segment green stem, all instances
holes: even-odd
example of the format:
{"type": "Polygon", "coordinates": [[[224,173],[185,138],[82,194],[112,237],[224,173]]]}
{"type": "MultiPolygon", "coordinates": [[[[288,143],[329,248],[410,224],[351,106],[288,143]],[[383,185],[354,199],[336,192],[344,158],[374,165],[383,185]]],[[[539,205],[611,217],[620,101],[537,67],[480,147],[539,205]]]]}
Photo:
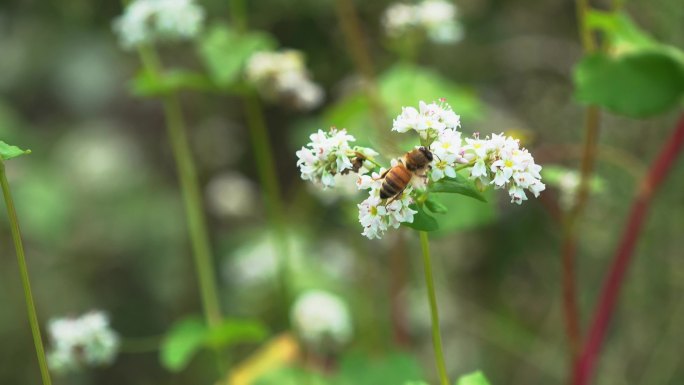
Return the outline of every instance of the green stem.
{"type": "Polygon", "coordinates": [[[166,118],[168,135],[171,143],[178,171],[187,218],[191,241],[199,280],[202,299],[205,315],[210,326],[217,326],[221,323],[222,319],[210,243],[202,206],[201,195],[196,169],[192,156],[178,98],[172,94],[163,99],[164,114],[166,118]]]}
{"type": "Polygon", "coordinates": [[[280,267],[280,284],[282,292],[286,299],[285,304],[289,303],[288,281],[289,269],[289,244],[287,237],[284,208],[281,199],[281,193],[277,176],[275,162],[262,107],[257,95],[248,90],[244,95],[244,100],[247,124],[251,138],[251,142],[260,183],[263,188],[263,199],[265,203],[269,220],[274,227],[277,246],[281,256],[280,267]]]}
{"type": "MultiPolygon", "coordinates": [[[[285,298],[284,305],[287,312],[290,299],[288,285],[290,250],[287,234],[286,217],[277,175],[274,157],[262,106],[257,95],[248,88],[242,93],[245,112],[260,183],[264,191],[263,198],[267,211],[268,218],[273,227],[276,238],[276,245],[280,254],[279,278],[282,294],[285,298]]],[[[245,0],[231,0],[232,21],[242,32],[246,31],[249,25],[245,0]]]]}
{"type": "MultiPolygon", "coordinates": [[[[177,97],[174,93],[168,93],[162,100],[167,130],[176,164],[186,213],[186,217],[198,278],[205,317],[210,327],[218,326],[222,321],[217,285],[208,233],[204,216],[199,183],[195,164],[191,152],[180,104],[177,97]]],[[[149,47],[139,48],[140,56],[144,66],[153,76],[159,77],[162,69],[161,64],[154,50],[149,47]]]]}
{"type": "Polygon", "coordinates": [[[427,232],[419,231],[423,257],[426,283],[427,287],[431,313],[432,335],[433,344],[437,368],[440,376],[440,381],[441,385],[450,385],[446,369],[442,346],[438,309],[433,279],[431,261],[428,236],[427,232]]]}
{"type": "Polygon", "coordinates": [[[15,208],[8,181],[6,177],[5,166],[2,160],[0,160],[0,182],[4,197],[7,209],[11,229],[11,233],[16,251],[27,308],[28,316],[41,373],[43,385],[49,385],[52,383],[47,363],[38,320],[30,284],[28,269],[26,261],[18,219],[15,208]]]}

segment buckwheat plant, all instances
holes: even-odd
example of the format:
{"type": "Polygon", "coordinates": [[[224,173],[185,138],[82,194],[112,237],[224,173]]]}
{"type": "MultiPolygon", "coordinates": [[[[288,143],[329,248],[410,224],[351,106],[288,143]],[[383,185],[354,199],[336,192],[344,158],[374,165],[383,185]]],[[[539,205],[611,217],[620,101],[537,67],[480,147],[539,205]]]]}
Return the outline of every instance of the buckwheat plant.
{"type": "Polygon", "coordinates": [[[389,6],[385,11],[382,17],[382,23],[386,34],[392,38],[399,38],[409,33],[418,32],[427,34],[428,39],[436,43],[453,43],[462,39],[463,35],[462,27],[456,18],[457,14],[457,8],[453,3],[443,0],[425,0],[416,4],[400,3],[395,3],[389,6]]]}
{"type": "Polygon", "coordinates": [[[194,38],[201,30],[205,15],[204,10],[193,0],[135,0],[126,7],[124,14],[117,18],[113,24],[115,32],[119,35],[120,43],[125,49],[131,49],[141,45],[149,45],[156,42],[183,40],[194,38]]]}
{"type": "Polygon", "coordinates": [[[48,355],[48,364],[53,371],[64,373],[80,369],[89,366],[102,366],[112,363],[118,353],[119,343],[119,337],[110,327],[107,315],[99,311],[94,311],[77,318],[64,318],[52,320],[49,325],[49,332],[52,345],[52,349],[48,355]]]}
{"type": "Polygon", "coordinates": [[[278,51],[262,51],[254,53],[247,62],[245,73],[247,81],[254,85],[262,96],[268,100],[281,102],[301,110],[309,110],[318,106],[323,100],[324,93],[322,88],[311,80],[304,61],[304,56],[300,51],[289,49],[278,51]]]}
{"type": "MultiPolygon", "coordinates": [[[[387,170],[375,158],[379,153],[371,149],[350,146],[355,139],[345,131],[332,128],[328,133],[321,130],[310,136],[311,142],[297,153],[301,177],[325,188],[334,187],[334,175],[352,172],[358,173],[357,187],[368,192],[367,198],[358,204],[359,218],[363,235],[370,239],[380,238],[390,229],[404,225],[419,230],[425,268],[425,276],[431,310],[433,341],[438,369],[442,385],[450,384],[446,372],[442,351],[438,315],[431,265],[427,232],[438,229],[438,223],[425,209],[435,213],[445,213],[447,208],[430,198],[430,192],[456,193],[483,200],[482,191],[488,187],[507,191],[512,203],[520,204],[528,198],[528,192],[536,197],[546,188],[541,181],[541,166],[537,165],[528,150],[521,148],[518,140],[499,134],[493,134],[482,138],[478,133],[464,139],[459,129],[461,125],[460,118],[443,99],[431,103],[419,102],[418,108],[403,107],[401,113],[393,120],[392,131],[403,133],[413,131],[418,134],[419,145],[432,152],[433,160],[425,177],[415,175],[405,188],[395,196],[383,199],[380,193],[387,170]]],[[[393,167],[403,160],[392,159],[389,167],[393,167]]]]}

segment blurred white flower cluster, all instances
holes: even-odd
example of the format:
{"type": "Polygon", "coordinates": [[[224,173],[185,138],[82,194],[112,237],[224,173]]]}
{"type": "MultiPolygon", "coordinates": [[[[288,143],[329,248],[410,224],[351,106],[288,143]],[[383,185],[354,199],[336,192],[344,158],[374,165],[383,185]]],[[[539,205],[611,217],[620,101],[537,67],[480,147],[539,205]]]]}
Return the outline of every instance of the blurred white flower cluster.
{"type": "Polygon", "coordinates": [[[159,41],[171,41],[189,39],[193,38],[200,32],[205,16],[203,8],[193,0],[135,0],[128,5],[122,15],[114,21],[114,30],[118,34],[121,45],[128,50],[144,44],[149,44],[159,41]]]}
{"type": "Polygon", "coordinates": [[[414,215],[418,212],[408,207],[414,202],[411,195],[412,188],[408,187],[397,197],[389,204],[379,197],[383,181],[381,176],[386,170],[380,168],[380,171],[371,175],[359,175],[358,184],[359,189],[369,189],[369,196],[362,203],[358,204],[359,212],[359,221],[363,227],[363,235],[370,239],[381,238],[385,231],[389,228],[398,228],[403,222],[412,223],[414,215]]]}
{"type": "Polygon", "coordinates": [[[261,94],[269,100],[280,101],[287,105],[291,105],[295,108],[303,110],[310,110],[320,105],[324,97],[323,89],[317,84],[312,81],[306,68],[303,54],[299,51],[290,49],[279,51],[263,51],[253,54],[248,61],[246,67],[246,77],[249,82],[255,85],[261,94]]]}
{"type": "Polygon", "coordinates": [[[347,305],[340,297],[321,290],[310,290],[298,296],[291,310],[290,316],[292,325],[302,341],[311,348],[317,350],[333,349],[349,342],[353,333],[353,328],[350,314],[347,305]]]}
{"type": "Polygon", "coordinates": [[[545,185],[541,182],[541,167],[535,163],[531,154],[525,148],[520,148],[518,140],[502,135],[493,134],[484,139],[479,139],[479,135],[475,134],[474,138],[466,138],[466,145],[462,146],[465,151],[465,157],[469,162],[474,162],[470,174],[471,178],[475,179],[484,184],[492,184],[498,189],[507,189],[512,203],[521,204],[527,197],[524,190],[528,190],[536,197],[545,189],[545,185]]]}
{"type": "Polygon", "coordinates": [[[335,175],[347,173],[353,171],[362,174],[367,173],[370,167],[366,159],[379,155],[373,149],[356,146],[352,148],[349,143],[357,140],[344,129],[331,128],[328,132],[320,130],[310,136],[310,143],[296,152],[298,159],[297,165],[300,169],[302,179],[309,180],[326,188],[335,186],[335,175]]]}
{"type": "Polygon", "coordinates": [[[67,318],[52,320],[49,325],[48,329],[53,348],[48,355],[48,362],[51,369],[57,372],[66,372],[76,370],[88,366],[99,366],[110,364],[117,355],[119,344],[119,339],[117,335],[110,327],[108,318],[102,311],[86,313],[79,318],[67,318]]]}
{"type": "Polygon", "coordinates": [[[386,9],[382,17],[382,23],[387,35],[393,38],[398,38],[409,32],[420,31],[425,32],[430,40],[437,43],[453,43],[462,39],[463,31],[461,26],[456,19],[457,13],[457,8],[453,3],[443,0],[425,0],[416,4],[400,3],[393,4],[386,9]]]}

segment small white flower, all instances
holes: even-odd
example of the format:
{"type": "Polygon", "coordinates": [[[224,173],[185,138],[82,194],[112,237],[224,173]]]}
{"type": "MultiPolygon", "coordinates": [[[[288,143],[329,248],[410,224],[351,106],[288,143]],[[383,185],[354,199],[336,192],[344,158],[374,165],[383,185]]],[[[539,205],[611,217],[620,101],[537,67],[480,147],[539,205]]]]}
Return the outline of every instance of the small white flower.
{"type": "Polygon", "coordinates": [[[48,328],[49,335],[52,342],[52,349],[47,356],[50,367],[57,372],[66,372],[79,369],[88,366],[102,366],[112,363],[117,354],[119,345],[119,339],[116,333],[110,328],[108,316],[101,312],[90,312],[79,318],[64,318],[50,321],[48,328]]]}
{"type": "Polygon", "coordinates": [[[300,295],[296,300],[291,310],[290,316],[292,325],[304,343],[315,350],[324,350],[339,347],[349,342],[353,333],[352,322],[348,308],[344,301],[339,297],[324,291],[316,290],[311,290],[300,295]]]}
{"type": "Polygon", "coordinates": [[[171,41],[189,39],[193,38],[200,32],[205,15],[203,9],[193,0],[135,0],[127,6],[123,14],[114,21],[113,28],[118,35],[121,45],[128,50],[143,44],[149,44],[159,41],[171,41]]]}
{"type": "Polygon", "coordinates": [[[227,217],[244,217],[254,213],[256,206],[257,188],[249,179],[239,173],[231,172],[227,172],[214,177],[209,183],[206,188],[207,203],[214,213],[220,216],[227,217]]]}
{"type": "Polygon", "coordinates": [[[247,80],[254,85],[265,98],[272,100],[278,100],[289,104],[298,109],[307,110],[315,108],[323,101],[324,95],[323,89],[317,84],[312,81],[306,68],[303,55],[300,51],[288,49],[280,51],[263,51],[253,54],[247,62],[245,73],[247,80]]]}

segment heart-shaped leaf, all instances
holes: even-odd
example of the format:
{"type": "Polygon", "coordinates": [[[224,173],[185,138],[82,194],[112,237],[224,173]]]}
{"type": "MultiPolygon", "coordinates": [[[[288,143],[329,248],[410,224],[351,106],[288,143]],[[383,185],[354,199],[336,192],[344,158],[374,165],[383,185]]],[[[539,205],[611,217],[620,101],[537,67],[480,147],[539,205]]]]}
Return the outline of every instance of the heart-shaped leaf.
{"type": "Polygon", "coordinates": [[[576,67],[574,76],[576,88],[575,97],[581,102],[598,105],[617,113],[633,117],[645,117],[662,112],[678,104],[684,94],[684,67],[669,55],[658,51],[637,51],[617,57],[613,57],[600,53],[585,57],[576,67]]]}
{"type": "Polygon", "coordinates": [[[429,196],[425,203],[426,208],[433,213],[440,214],[446,214],[448,211],[448,207],[438,201],[432,196],[429,196]]]}

